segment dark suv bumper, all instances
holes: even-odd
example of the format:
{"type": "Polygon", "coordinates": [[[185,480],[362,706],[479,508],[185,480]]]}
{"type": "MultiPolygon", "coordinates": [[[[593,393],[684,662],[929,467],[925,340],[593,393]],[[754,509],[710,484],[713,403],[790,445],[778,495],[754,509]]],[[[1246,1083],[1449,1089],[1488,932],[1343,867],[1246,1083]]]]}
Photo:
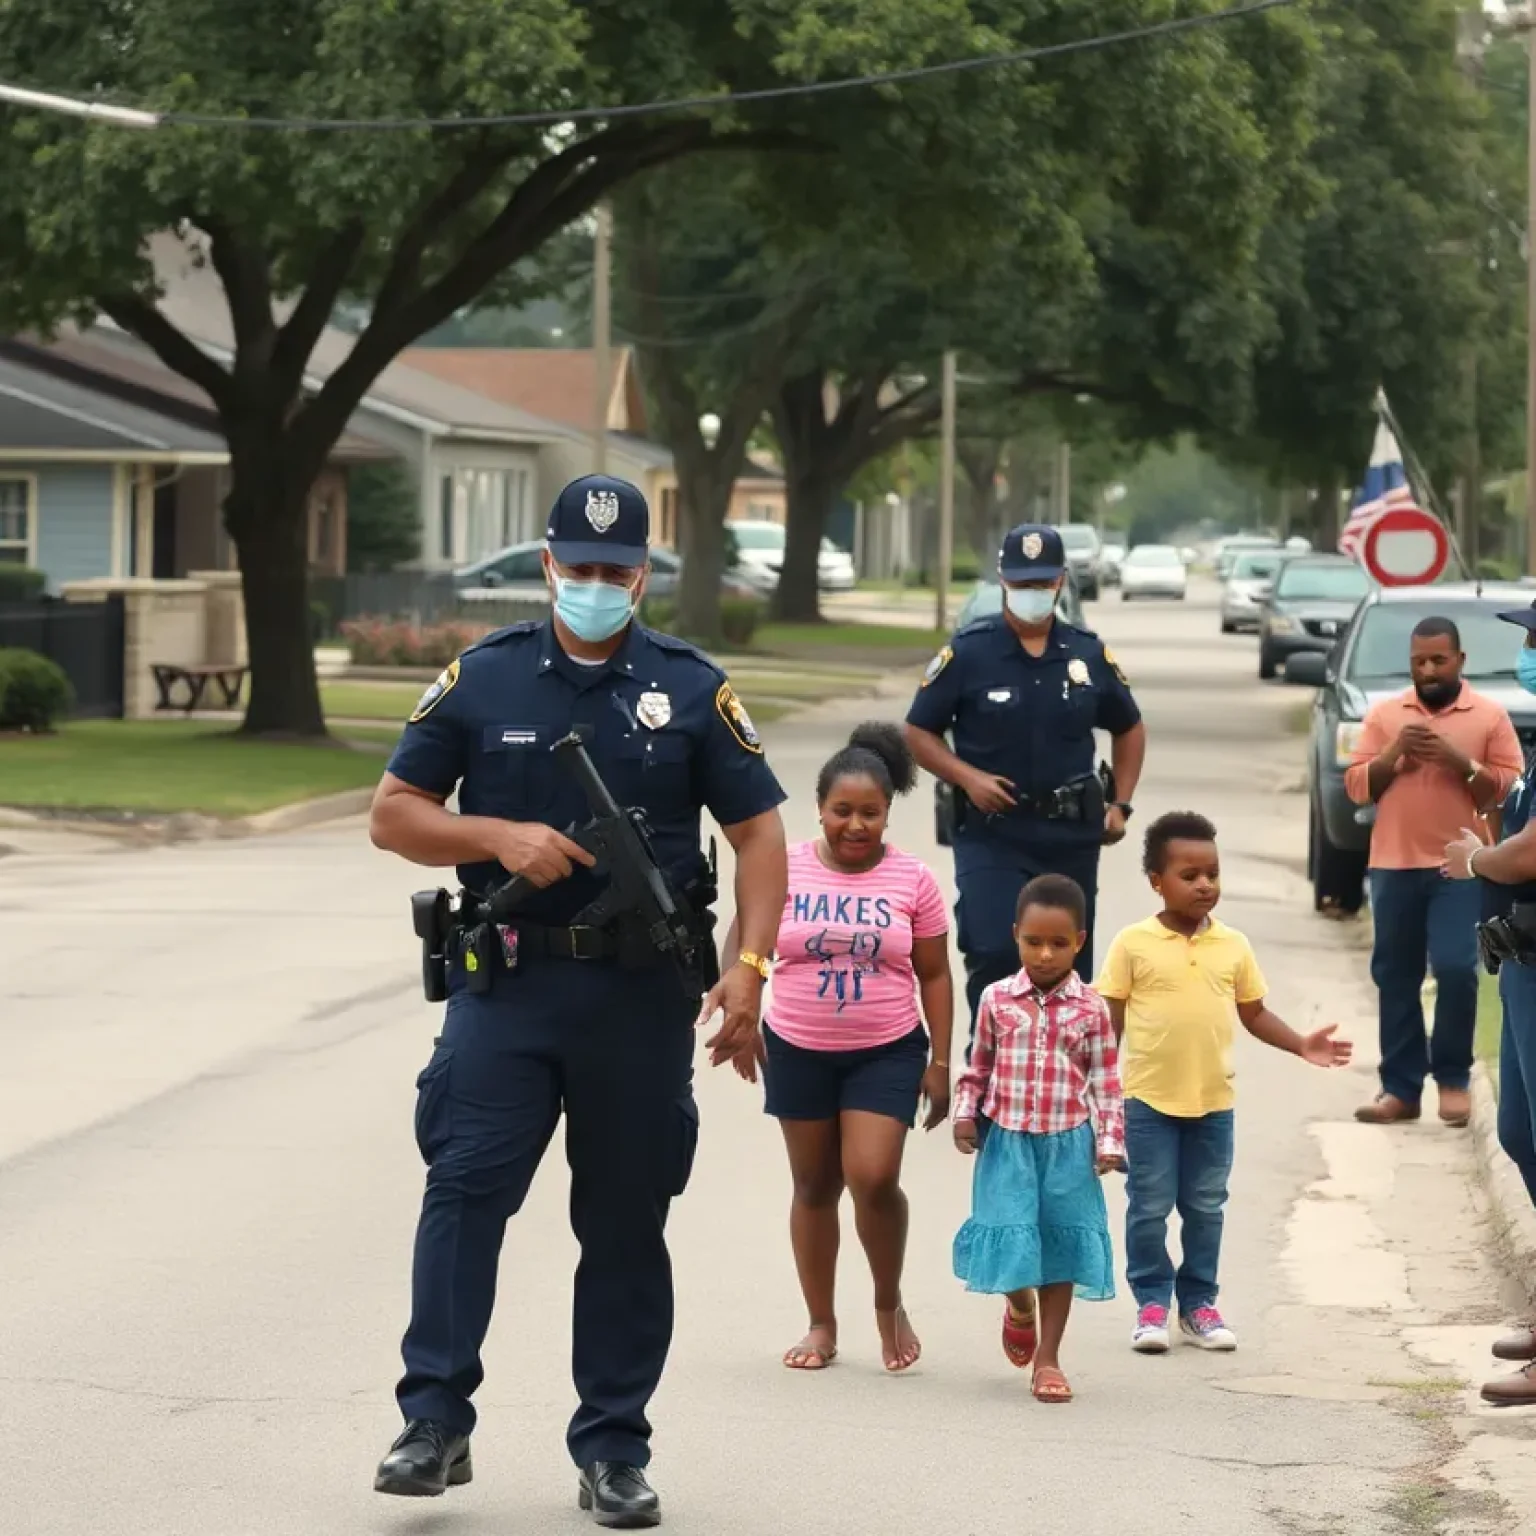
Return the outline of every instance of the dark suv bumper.
{"type": "Polygon", "coordinates": [[[1349,797],[1344,786],[1344,770],[1335,766],[1331,757],[1318,774],[1317,791],[1322,821],[1329,842],[1338,848],[1364,854],[1369,848],[1374,807],[1356,805],[1349,797]]]}

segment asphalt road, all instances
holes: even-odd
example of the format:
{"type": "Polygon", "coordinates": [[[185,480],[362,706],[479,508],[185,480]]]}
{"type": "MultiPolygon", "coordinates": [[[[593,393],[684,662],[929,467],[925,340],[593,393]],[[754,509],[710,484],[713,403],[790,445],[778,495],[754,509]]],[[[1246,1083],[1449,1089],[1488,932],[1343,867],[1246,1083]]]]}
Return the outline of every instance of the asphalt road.
{"type": "MultiPolygon", "coordinates": [[[[410,1134],[413,1077],[430,1050],[434,1013],[420,998],[404,899],[421,875],[372,850],[358,821],[288,837],[135,850],[71,839],[0,859],[0,1299],[0,1438],[10,1451],[0,1530],[36,1536],[422,1536],[582,1530],[561,1437],[571,1405],[566,1170],[556,1151],[508,1236],[476,1445],[476,1482],[437,1501],[389,1501],[370,1492],[372,1468],[398,1427],[392,1400],[421,1172],[410,1134]]],[[[653,1473],[674,1532],[744,1535],[942,1531],[957,1536],[1043,1531],[1150,1536],[1512,1531],[1536,1501],[1525,1412],[1501,1418],[1473,1407],[1487,1346],[1511,1301],[1490,1260],[1465,1132],[1361,1129],[1348,1116],[1373,1087],[1374,1017],[1359,928],[1314,918],[1306,893],[1296,692],[1257,683],[1253,641],[1219,636],[1212,592],[1197,587],[1186,604],[1127,606],[1112,598],[1090,610],[1132,678],[1149,721],[1152,748],[1133,833],[1164,808],[1200,808],[1219,824],[1229,919],[1253,937],[1280,1012],[1299,1027],[1337,1019],[1359,1043],[1359,1065],[1330,1075],[1240,1041],[1238,1159],[1227,1226],[1223,1304],[1243,1343],[1235,1355],[1133,1356],[1130,1297],[1077,1309],[1063,1358],[1079,1397],[1069,1408],[1037,1406],[998,1348],[996,1304],[963,1294],[949,1272],[949,1240],[966,1211],[969,1170],[943,1131],[913,1138],[906,1177],[914,1208],[907,1302],[926,1349],[920,1366],[896,1380],[881,1371],[867,1278],[850,1226],[844,1247],[841,1360],[820,1376],[787,1373],[778,1358],[803,1327],[786,1236],[788,1181],[776,1129],[736,1078],[702,1069],[703,1140],[693,1186],[674,1211],[680,1328],[659,1400],[653,1473]]],[[[795,837],[814,828],[813,773],[852,721],[847,703],[767,729],[795,837]]],[[[1104,860],[1100,939],[1151,910],[1134,839],[1104,860]]],[[[896,838],[949,877],[925,784],[895,815],[896,838]]],[[[912,679],[895,679],[879,711],[898,714],[912,679]]],[[[1111,1181],[1117,1252],[1122,1193],[1111,1181]]]]}

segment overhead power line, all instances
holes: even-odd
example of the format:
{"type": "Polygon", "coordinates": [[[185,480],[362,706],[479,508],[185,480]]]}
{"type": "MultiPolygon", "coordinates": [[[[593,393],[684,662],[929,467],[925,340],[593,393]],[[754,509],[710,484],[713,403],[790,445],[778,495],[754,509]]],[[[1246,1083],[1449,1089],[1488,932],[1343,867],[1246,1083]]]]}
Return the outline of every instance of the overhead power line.
{"type": "Polygon", "coordinates": [[[0,103],[70,115],[122,127],[153,129],[176,126],[303,133],[445,131],[621,120],[845,92],[887,84],[899,84],[1083,53],[1240,20],[1299,3],[1295,0],[1250,0],[1247,4],[1070,41],[928,65],[818,82],[639,103],[456,117],[315,118],[209,114],[135,107],[0,82],[0,103]]]}

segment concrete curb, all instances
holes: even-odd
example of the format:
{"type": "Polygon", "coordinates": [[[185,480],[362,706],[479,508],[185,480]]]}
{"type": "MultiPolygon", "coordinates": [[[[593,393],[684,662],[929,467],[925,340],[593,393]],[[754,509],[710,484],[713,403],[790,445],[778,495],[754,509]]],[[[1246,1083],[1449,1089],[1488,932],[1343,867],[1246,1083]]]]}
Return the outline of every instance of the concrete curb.
{"type": "Polygon", "coordinates": [[[1536,1307],[1536,1213],[1521,1175],[1499,1145],[1497,1130],[1497,1093],[1490,1074],[1482,1062],[1474,1063],[1471,1080],[1472,1118],[1478,1173],[1488,1195],[1490,1215],[1498,1239],[1508,1254],[1510,1272],[1532,1303],[1536,1307]]]}
{"type": "Polygon", "coordinates": [[[370,808],[375,791],[374,785],[277,807],[270,811],[239,819],[235,824],[251,835],[266,835],[297,830],[325,822],[362,814],[370,808]]]}

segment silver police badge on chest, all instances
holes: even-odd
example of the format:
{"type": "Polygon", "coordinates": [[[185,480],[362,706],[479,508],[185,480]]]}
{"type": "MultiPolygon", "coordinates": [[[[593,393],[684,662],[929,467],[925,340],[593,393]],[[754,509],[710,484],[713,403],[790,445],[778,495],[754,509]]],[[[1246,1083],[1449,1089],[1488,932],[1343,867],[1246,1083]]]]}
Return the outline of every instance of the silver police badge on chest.
{"type": "Polygon", "coordinates": [[[669,723],[672,717],[672,707],[669,695],[661,692],[645,692],[639,698],[636,708],[636,717],[640,724],[653,731],[661,729],[669,723]]]}
{"type": "Polygon", "coordinates": [[[618,519],[619,511],[619,501],[616,493],[605,491],[589,491],[586,498],[585,515],[592,528],[599,534],[604,534],[612,528],[618,519]]]}
{"type": "Polygon", "coordinates": [[[1070,681],[1076,685],[1086,685],[1090,679],[1090,674],[1087,664],[1080,658],[1073,658],[1068,662],[1067,675],[1070,681]]]}

